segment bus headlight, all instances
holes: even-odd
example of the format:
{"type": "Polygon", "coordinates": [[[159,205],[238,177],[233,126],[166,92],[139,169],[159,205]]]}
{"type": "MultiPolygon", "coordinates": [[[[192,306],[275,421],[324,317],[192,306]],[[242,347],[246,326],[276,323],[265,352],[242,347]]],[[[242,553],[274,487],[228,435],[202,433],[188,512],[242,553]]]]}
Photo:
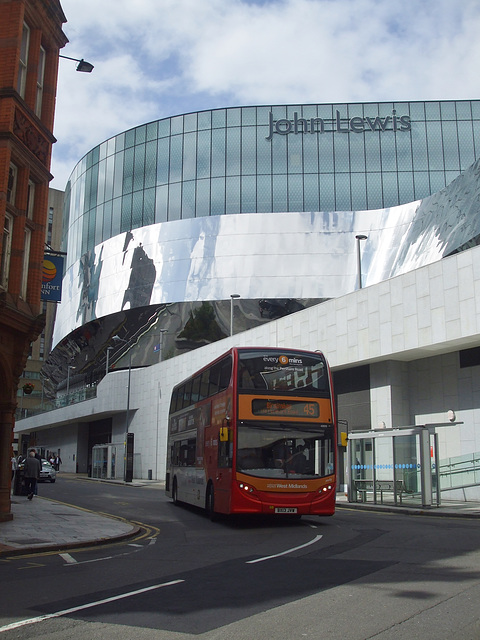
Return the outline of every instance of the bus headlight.
{"type": "Polygon", "coordinates": [[[239,486],[240,489],[250,493],[253,493],[254,489],[252,486],[244,483],[240,483],[239,486]]]}
{"type": "Polygon", "coordinates": [[[328,485],[321,488],[319,489],[319,493],[330,491],[332,489],[332,485],[328,485]]]}

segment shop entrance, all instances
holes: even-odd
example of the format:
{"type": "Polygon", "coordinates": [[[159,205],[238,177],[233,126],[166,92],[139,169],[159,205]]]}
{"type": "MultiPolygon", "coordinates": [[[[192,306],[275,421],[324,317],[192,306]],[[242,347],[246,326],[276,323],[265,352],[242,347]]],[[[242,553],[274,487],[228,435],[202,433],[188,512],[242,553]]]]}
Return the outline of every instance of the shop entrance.
{"type": "Polygon", "coordinates": [[[349,472],[348,491],[349,502],[370,502],[376,504],[392,504],[396,506],[409,506],[438,507],[441,502],[439,487],[438,442],[435,427],[444,425],[426,425],[393,429],[385,429],[359,433],[350,433],[348,437],[348,468],[349,472]]]}

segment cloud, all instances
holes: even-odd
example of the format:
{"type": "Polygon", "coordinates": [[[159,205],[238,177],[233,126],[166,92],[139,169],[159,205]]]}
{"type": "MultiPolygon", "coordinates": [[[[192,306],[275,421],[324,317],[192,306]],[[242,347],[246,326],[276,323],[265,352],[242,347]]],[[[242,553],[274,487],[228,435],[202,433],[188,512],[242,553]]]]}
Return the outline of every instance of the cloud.
{"type": "Polygon", "coordinates": [[[55,133],[58,139],[54,149],[52,172],[57,176],[53,186],[63,189],[69,174],[81,157],[100,142],[126,129],[159,118],[195,110],[231,105],[319,102],[382,101],[476,98],[480,92],[478,65],[480,61],[480,6],[477,0],[407,0],[401,4],[377,0],[163,0],[82,0],[61,0],[68,21],[64,29],[71,42],[62,53],[91,61],[96,66],[92,74],[74,73],[74,63],[62,60],[59,79],[55,133]]]}

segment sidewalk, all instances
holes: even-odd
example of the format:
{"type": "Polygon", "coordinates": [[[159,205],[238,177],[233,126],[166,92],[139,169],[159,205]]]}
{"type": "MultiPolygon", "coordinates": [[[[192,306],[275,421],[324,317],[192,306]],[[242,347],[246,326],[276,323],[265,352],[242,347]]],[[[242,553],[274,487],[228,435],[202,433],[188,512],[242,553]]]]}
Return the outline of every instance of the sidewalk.
{"type": "MultiPolygon", "coordinates": [[[[12,521],[0,522],[0,557],[45,551],[52,551],[104,544],[134,537],[140,531],[140,527],[120,518],[103,515],[38,496],[29,501],[26,496],[12,495],[11,500],[12,521]]],[[[151,480],[136,480],[126,484],[123,480],[102,480],[89,478],[86,474],[77,474],[62,472],[60,477],[65,478],[134,486],[157,486],[164,489],[164,483],[151,480]]]]}
{"type": "Polygon", "coordinates": [[[100,544],[132,537],[140,531],[140,527],[123,520],[98,514],[41,497],[35,497],[30,501],[24,496],[12,496],[12,506],[13,520],[0,523],[0,557],[43,551],[58,550],[100,544]]]}
{"type": "MultiPolygon", "coordinates": [[[[14,517],[12,521],[0,522],[0,557],[46,551],[52,551],[99,544],[126,539],[139,533],[140,527],[121,519],[97,514],[83,509],[70,506],[46,498],[36,497],[30,502],[25,496],[12,496],[12,512],[14,517]]],[[[441,517],[480,518],[480,502],[444,502],[441,507],[425,508],[414,506],[398,506],[367,503],[349,503],[344,495],[340,493],[337,496],[337,508],[367,510],[379,512],[441,517]]],[[[162,487],[162,483],[139,480],[132,484],[142,486],[157,484],[162,487]]]]}

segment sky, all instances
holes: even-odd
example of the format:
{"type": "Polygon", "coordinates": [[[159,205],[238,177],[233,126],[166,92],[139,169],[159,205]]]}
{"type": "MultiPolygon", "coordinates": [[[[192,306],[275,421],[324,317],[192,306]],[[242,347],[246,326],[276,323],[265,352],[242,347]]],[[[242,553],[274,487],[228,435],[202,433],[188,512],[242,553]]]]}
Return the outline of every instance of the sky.
{"type": "Polygon", "coordinates": [[[69,40],[61,54],[88,61],[96,66],[91,74],[75,72],[76,62],[60,59],[54,134],[56,138],[52,160],[53,188],[64,190],[71,172],[82,157],[101,142],[127,129],[158,119],[198,110],[232,106],[417,100],[480,99],[480,0],[271,0],[60,0],[67,22],[63,29],[69,40]]]}

